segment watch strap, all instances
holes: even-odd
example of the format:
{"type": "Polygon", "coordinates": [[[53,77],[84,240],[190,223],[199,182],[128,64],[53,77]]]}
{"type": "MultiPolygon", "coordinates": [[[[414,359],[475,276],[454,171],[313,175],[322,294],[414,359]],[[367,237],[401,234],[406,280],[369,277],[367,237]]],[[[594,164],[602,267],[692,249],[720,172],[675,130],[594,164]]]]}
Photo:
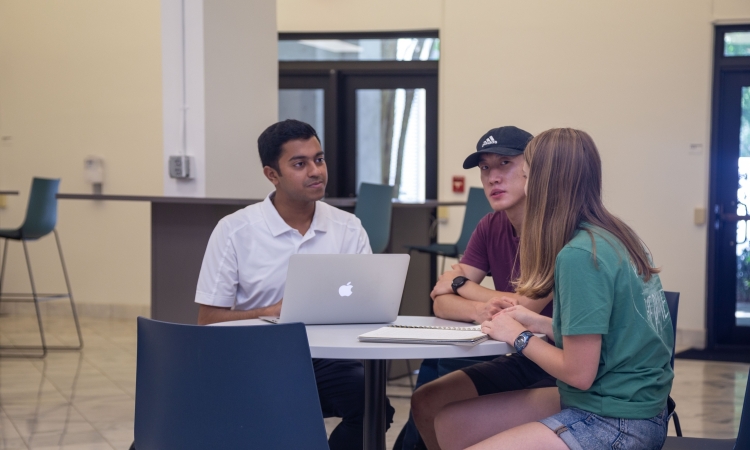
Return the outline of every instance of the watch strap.
{"type": "Polygon", "coordinates": [[[459,295],[458,293],[458,289],[464,285],[468,280],[469,279],[463,276],[458,276],[453,279],[451,286],[454,293],[454,294],[459,295]]]}
{"type": "Polygon", "coordinates": [[[523,355],[523,351],[526,347],[531,337],[535,336],[531,331],[526,330],[521,332],[514,342],[514,346],[516,350],[519,354],[523,355]]]}

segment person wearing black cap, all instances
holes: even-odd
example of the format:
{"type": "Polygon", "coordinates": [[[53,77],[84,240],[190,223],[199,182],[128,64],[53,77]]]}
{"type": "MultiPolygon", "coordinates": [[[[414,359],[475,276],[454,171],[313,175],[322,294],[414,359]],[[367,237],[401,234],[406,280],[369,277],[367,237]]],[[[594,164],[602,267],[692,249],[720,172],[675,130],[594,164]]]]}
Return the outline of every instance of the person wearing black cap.
{"type": "MultiPolygon", "coordinates": [[[[523,151],[533,135],[514,126],[505,126],[490,130],[479,139],[474,153],[465,158],[463,169],[479,167],[482,184],[488,200],[494,212],[480,220],[459,263],[443,274],[431,293],[435,315],[447,319],[479,323],[487,320],[503,308],[516,304],[521,304],[532,310],[551,317],[551,299],[533,300],[514,294],[513,280],[519,275],[517,254],[519,245],[519,233],[524,219],[526,195],[524,191],[525,179],[522,169],[524,162],[523,151]],[[491,273],[495,290],[481,286],[480,282],[491,273]]],[[[433,422],[442,407],[453,402],[490,394],[531,388],[555,386],[555,379],[526,358],[511,355],[492,358],[426,360],[421,367],[416,389],[412,397],[412,416],[403,431],[403,449],[438,448],[433,422]]]]}

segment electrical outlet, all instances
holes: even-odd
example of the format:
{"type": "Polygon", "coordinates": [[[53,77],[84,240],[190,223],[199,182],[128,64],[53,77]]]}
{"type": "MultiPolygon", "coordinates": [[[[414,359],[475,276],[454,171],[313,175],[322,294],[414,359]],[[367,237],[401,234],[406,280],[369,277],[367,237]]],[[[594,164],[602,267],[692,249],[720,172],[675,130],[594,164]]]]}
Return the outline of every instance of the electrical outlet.
{"type": "Polygon", "coordinates": [[[191,169],[192,163],[193,158],[188,156],[169,156],[169,174],[171,178],[184,179],[188,179],[194,177],[191,169]]]}

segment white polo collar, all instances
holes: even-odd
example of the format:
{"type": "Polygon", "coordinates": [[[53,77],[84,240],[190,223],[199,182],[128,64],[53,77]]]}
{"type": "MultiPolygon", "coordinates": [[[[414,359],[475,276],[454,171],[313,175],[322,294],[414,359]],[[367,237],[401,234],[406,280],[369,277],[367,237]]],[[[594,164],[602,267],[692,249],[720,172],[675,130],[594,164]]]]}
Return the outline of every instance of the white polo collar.
{"type": "MultiPolygon", "coordinates": [[[[271,233],[275,238],[282,234],[294,230],[281,217],[272,202],[271,197],[276,194],[274,190],[265,198],[261,205],[261,210],[271,233]]],[[[318,201],[315,205],[315,212],[311,223],[310,230],[324,232],[328,231],[329,216],[325,205],[318,201]]]]}

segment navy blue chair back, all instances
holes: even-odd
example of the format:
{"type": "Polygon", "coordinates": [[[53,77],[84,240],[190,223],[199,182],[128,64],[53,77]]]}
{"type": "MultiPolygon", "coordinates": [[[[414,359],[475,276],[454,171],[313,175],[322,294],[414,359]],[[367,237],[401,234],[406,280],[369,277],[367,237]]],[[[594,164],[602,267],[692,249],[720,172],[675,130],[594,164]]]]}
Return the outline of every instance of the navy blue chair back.
{"type": "Polygon", "coordinates": [[[58,191],[60,180],[56,179],[33,178],[29,201],[25,220],[20,230],[20,235],[23,240],[31,240],[38,239],[53,231],[56,225],[57,213],[57,202],[56,195],[58,191]]]}
{"type": "Polygon", "coordinates": [[[464,253],[468,245],[469,240],[479,222],[484,216],[493,211],[484,193],[483,188],[472,187],[469,191],[461,234],[456,244],[458,254],[460,255],[464,253]]]}
{"type": "Polygon", "coordinates": [[[202,326],[165,323],[138,317],[137,367],[135,419],[135,446],[138,450],[189,449],[329,449],[304,324],[242,326],[202,326]]]}
{"type": "Polygon", "coordinates": [[[678,311],[680,293],[676,292],[664,291],[665,296],[669,311],[672,324],[674,340],[675,340],[671,360],[671,367],[674,368],[674,364],[676,341],[676,327],[678,311]]]}
{"type": "Polygon", "coordinates": [[[367,233],[373,253],[380,253],[384,252],[388,245],[390,237],[392,213],[392,207],[393,187],[388,185],[384,185],[365,183],[361,183],[357,198],[354,214],[360,219],[363,227],[367,233]]]}
{"type": "Polygon", "coordinates": [[[746,388],[740,422],[737,439],[735,445],[735,450],[750,449],[750,372],[748,378],[749,382],[746,386],[746,388]]]}

